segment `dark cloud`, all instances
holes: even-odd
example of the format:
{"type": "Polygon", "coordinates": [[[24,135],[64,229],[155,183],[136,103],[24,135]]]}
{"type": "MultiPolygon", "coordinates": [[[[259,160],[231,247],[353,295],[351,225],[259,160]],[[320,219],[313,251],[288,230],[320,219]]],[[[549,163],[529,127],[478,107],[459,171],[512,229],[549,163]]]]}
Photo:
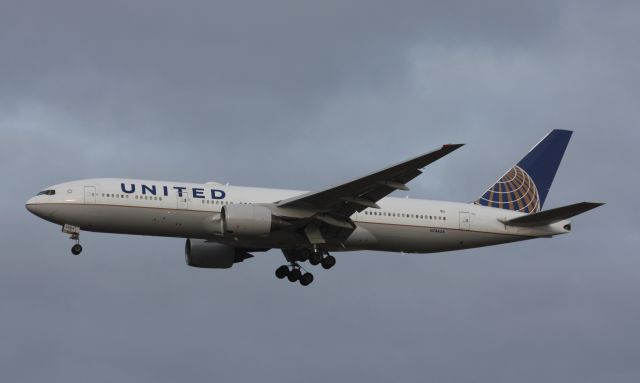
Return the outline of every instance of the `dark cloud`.
{"type": "Polygon", "coordinates": [[[637,381],[640,309],[634,294],[638,289],[637,225],[634,212],[639,114],[637,2],[546,1],[426,2],[339,1],[319,2],[281,1],[262,2],[76,1],[8,1],[0,6],[0,174],[5,181],[2,202],[3,254],[0,265],[0,370],[7,381],[174,381],[178,380],[385,381],[637,381]],[[339,255],[336,269],[316,273],[317,281],[306,290],[275,280],[273,272],[283,259],[274,250],[226,271],[195,270],[184,266],[181,240],[83,233],[86,256],[67,256],[70,244],[54,226],[31,216],[22,205],[40,187],[68,180],[104,176],[227,182],[246,185],[318,189],[431,149],[447,141],[470,144],[430,168],[412,184],[411,197],[470,201],[553,127],[576,130],[547,202],[550,207],[582,200],[606,201],[606,206],[576,219],[572,235],[457,253],[416,256],[362,252],[339,255]]]}

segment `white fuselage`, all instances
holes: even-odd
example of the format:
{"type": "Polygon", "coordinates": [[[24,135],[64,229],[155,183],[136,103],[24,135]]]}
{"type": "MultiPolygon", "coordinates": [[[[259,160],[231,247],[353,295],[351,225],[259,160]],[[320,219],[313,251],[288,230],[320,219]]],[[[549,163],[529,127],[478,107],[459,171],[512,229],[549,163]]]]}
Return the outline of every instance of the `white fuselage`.
{"type": "MultiPolygon", "coordinates": [[[[248,237],[238,237],[221,230],[220,213],[223,206],[230,204],[253,204],[267,206],[280,215],[303,218],[308,211],[278,208],[274,203],[305,193],[301,191],[231,186],[214,183],[199,184],[127,179],[88,179],[56,185],[50,188],[56,192],[52,195],[39,195],[27,201],[27,208],[35,214],[51,222],[76,226],[83,230],[99,232],[206,239],[241,247],[258,249],[302,247],[309,244],[304,236],[292,231],[276,231],[267,235],[248,237]]],[[[491,245],[567,233],[565,221],[541,227],[512,227],[501,222],[523,215],[523,213],[465,203],[461,203],[387,197],[378,202],[380,209],[369,208],[350,217],[357,227],[339,246],[334,246],[333,251],[372,250],[419,253],[437,252],[491,245]]]]}

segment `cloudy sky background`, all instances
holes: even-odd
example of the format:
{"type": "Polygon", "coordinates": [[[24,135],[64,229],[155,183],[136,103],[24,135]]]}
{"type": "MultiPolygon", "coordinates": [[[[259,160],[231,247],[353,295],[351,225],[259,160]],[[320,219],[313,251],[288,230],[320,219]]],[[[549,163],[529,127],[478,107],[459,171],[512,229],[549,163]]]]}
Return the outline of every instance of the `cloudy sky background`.
{"type": "Polygon", "coordinates": [[[0,223],[3,248],[0,260],[0,379],[8,382],[223,381],[303,381],[600,382],[637,382],[640,378],[640,269],[637,206],[640,79],[640,4],[636,1],[330,1],[70,1],[3,0],[0,4],[0,175],[3,180],[0,223]],[[364,252],[338,254],[338,265],[330,271],[316,270],[316,282],[307,288],[274,279],[273,271],[284,261],[278,251],[262,254],[229,270],[196,270],[183,264],[183,240],[82,233],[85,251],[80,258],[69,255],[70,242],[56,227],[26,212],[23,202],[46,185],[89,177],[130,177],[316,190],[436,148],[439,144],[463,142],[469,145],[432,166],[411,185],[410,197],[468,201],[473,199],[554,127],[576,131],[545,205],[551,207],[584,200],[605,201],[608,205],[574,220],[574,233],[563,237],[453,253],[416,256],[364,252]]]}

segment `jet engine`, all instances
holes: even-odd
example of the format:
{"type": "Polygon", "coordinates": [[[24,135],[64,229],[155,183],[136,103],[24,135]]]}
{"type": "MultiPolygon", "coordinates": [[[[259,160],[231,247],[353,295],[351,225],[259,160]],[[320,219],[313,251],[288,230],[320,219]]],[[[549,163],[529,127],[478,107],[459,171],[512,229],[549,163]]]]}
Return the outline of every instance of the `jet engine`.
{"type": "Polygon", "coordinates": [[[199,239],[187,239],[185,247],[185,261],[189,266],[201,268],[230,268],[235,263],[241,262],[246,259],[254,256],[244,251],[231,246],[199,239]]]}
{"type": "Polygon", "coordinates": [[[268,234],[277,227],[288,224],[279,217],[274,217],[270,209],[263,206],[236,204],[231,204],[223,207],[221,214],[223,232],[241,236],[251,236],[268,234]]]}

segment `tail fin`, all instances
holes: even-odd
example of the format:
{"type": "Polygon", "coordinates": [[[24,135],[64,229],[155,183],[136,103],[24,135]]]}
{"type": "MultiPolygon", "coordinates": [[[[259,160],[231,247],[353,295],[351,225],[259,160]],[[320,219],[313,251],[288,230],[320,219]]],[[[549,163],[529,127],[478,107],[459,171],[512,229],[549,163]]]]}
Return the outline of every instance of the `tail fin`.
{"type": "Polygon", "coordinates": [[[541,210],[573,131],[563,130],[553,130],[538,143],[525,157],[506,173],[478,199],[473,203],[481,205],[530,213],[537,212],[541,210]]]}

